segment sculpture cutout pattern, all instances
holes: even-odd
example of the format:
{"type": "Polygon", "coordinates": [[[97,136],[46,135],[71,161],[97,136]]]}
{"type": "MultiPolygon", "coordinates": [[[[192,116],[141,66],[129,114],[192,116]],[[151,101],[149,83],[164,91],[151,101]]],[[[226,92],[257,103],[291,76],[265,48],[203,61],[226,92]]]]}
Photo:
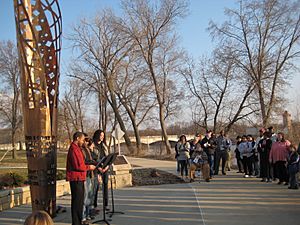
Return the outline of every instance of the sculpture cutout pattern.
{"type": "Polygon", "coordinates": [[[20,59],[22,100],[27,161],[28,161],[28,172],[33,210],[45,210],[53,217],[55,216],[56,202],[56,174],[57,162],[56,158],[57,150],[57,113],[59,74],[59,68],[61,44],[62,25],[60,8],[57,0],[14,0],[14,5],[18,47],[20,59]]]}

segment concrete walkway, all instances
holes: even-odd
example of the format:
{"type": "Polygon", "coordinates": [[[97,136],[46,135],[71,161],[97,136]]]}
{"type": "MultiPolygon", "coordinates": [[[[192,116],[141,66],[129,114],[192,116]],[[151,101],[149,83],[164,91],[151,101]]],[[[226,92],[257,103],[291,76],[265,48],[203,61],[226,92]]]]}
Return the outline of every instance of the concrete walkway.
{"type": "MultiPolygon", "coordinates": [[[[117,225],[142,225],[159,224],[163,225],[167,224],[194,225],[248,225],[252,224],[261,225],[273,224],[271,225],[300,224],[300,190],[289,190],[286,186],[278,185],[274,183],[261,183],[257,178],[242,178],[242,175],[230,171],[227,176],[216,176],[209,184],[203,181],[197,180],[193,183],[138,187],[126,188],[114,191],[116,207],[115,211],[124,211],[124,215],[114,215],[110,224],[117,225]]],[[[21,206],[13,209],[0,212],[0,224],[6,225],[17,224],[22,224],[27,215],[31,212],[30,206],[21,206]]],[[[131,163],[137,166],[155,168],[171,172],[175,172],[175,162],[128,158],[131,163]]],[[[58,205],[63,205],[67,207],[67,212],[58,215],[54,220],[56,224],[71,224],[70,207],[70,196],[64,196],[56,200],[58,205]]],[[[101,219],[103,214],[101,214],[95,219],[101,219]]]]}

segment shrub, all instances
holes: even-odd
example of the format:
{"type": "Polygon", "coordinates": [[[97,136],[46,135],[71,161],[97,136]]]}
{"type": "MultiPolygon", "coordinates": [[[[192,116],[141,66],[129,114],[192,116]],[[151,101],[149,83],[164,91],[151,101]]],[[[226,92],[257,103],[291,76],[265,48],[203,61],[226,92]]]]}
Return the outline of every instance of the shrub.
{"type": "Polygon", "coordinates": [[[3,189],[5,187],[11,187],[18,186],[22,186],[26,180],[26,178],[16,173],[14,173],[10,172],[5,174],[0,178],[0,182],[1,186],[0,188],[3,189]]]}
{"type": "Polygon", "coordinates": [[[57,175],[56,180],[65,180],[66,178],[66,171],[62,170],[57,170],[57,175]]]}

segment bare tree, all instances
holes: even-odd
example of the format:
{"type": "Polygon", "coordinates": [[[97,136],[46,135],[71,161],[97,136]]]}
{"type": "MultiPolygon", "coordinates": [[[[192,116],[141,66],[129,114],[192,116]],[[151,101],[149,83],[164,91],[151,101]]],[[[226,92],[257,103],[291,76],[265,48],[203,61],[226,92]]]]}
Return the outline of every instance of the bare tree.
{"type": "Polygon", "coordinates": [[[91,21],[83,20],[73,29],[73,33],[70,37],[79,52],[80,56],[78,60],[85,64],[89,71],[84,74],[88,77],[84,77],[75,75],[76,78],[88,83],[89,86],[99,93],[99,100],[101,95],[101,89],[106,88],[107,92],[104,92],[106,99],[112,108],[120,127],[124,132],[124,139],[131,153],[134,151],[131,144],[125,124],[119,111],[119,103],[115,92],[116,88],[117,72],[121,61],[127,57],[129,51],[131,51],[134,46],[131,39],[123,33],[119,31],[115,25],[117,18],[110,9],[103,11],[91,21]]]}
{"type": "Polygon", "coordinates": [[[270,119],[278,101],[279,94],[287,82],[288,78],[292,71],[294,60],[300,56],[299,46],[300,30],[300,1],[294,1],[266,0],[264,1],[252,0],[239,0],[239,9],[227,9],[226,14],[229,19],[220,26],[211,21],[209,29],[214,37],[220,40],[220,48],[230,48],[234,54],[235,61],[244,72],[248,79],[252,80],[255,86],[255,92],[258,99],[262,123],[265,127],[270,123],[270,119]]]}
{"type": "Polygon", "coordinates": [[[182,101],[184,98],[184,92],[181,90],[179,90],[180,86],[173,80],[167,80],[166,83],[167,81],[166,89],[164,93],[165,97],[165,111],[164,120],[171,120],[177,117],[181,111],[182,108],[180,103],[182,103],[182,101]]]}
{"type": "Polygon", "coordinates": [[[85,132],[84,120],[85,118],[88,105],[86,88],[85,87],[81,81],[73,79],[68,81],[68,85],[64,94],[61,101],[63,118],[64,120],[66,129],[69,134],[77,130],[82,130],[80,131],[85,132]]]}
{"type": "Polygon", "coordinates": [[[13,159],[17,158],[17,154],[15,145],[16,131],[20,128],[22,120],[19,100],[20,94],[20,73],[18,53],[16,46],[10,41],[5,42],[0,42],[0,72],[1,76],[0,79],[2,83],[1,87],[2,91],[0,99],[0,114],[2,117],[3,122],[11,128],[11,139],[13,150],[13,159]]]}
{"type": "Polygon", "coordinates": [[[166,147],[167,154],[171,154],[171,147],[168,138],[165,120],[165,106],[166,102],[165,95],[167,81],[172,74],[174,74],[177,61],[179,55],[176,51],[176,40],[173,29],[177,19],[184,16],[187,10],[187,5],[185,1],[181,0],[161,0],[157,5],[153,4],[151,6],[149,1],[135,0],[131,1],[123,1],[123,6],[126,16],[129,19],[124,23],[128,24],[124,28],[124,32],[126,32],[133,38],[139,49],[141,55],[147,65],[149,74],[153,84],[157,100],[159,111],[159,115],[160,123],[166,147]]]}
{"type": "Polygon", "coordinates": [[[155,96],[153,94],[153,88],[143,62],[137,54],[133,51],[127,59],[122,62],[123,66],[120,68],[116,88],[116,93],[121,103],[125,109],[130,119],[134,132],[136,140],[137,154],[139,154],[142,147],[141,139],[139,129],[139,127],[147,118],[148,113],[157,105],[155,96]]]}
{"type": "Polygon", "coordinates": [[[191,94],[195,99],[192,106],[193,112],[193,119],[199,126],[207,130],[211,127],[215,133],[219,129],[224,129],[228,132],[234,124],[240,120],[244,119],[256,112],[253,109],[255,102],[251,101],[251,94],[253,91],[253,83],[245,80],[240,76],[240,72],[233,60],[229,60],[229,57],[222,57],[225,55],[217,50],[211,59],[203,59],[197,66],[191,61],[187,63],[188,67],[181,71],[191,94]]]}

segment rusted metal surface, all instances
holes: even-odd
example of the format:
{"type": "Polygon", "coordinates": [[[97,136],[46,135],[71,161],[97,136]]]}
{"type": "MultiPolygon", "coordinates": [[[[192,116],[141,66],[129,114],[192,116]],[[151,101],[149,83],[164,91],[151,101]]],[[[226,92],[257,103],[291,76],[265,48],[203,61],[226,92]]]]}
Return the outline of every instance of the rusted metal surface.
{"type": "Polygon", "coordinates": [[[24,128],[28,166],[28,173],[30,185],[32,202],[32,209],[36,210],[40,209],[48,211],[50,215],[55,216],[56,202],[56,169],[57,165],[56,158],[57,142],[56,138],[57,134],[57,114],[58,92],[59,70],[61,43],[61,15],[59,5],[57,0],[14,0],[14,4],[18,46],[20,58],[21,74],[21,86],[24,124],[24,128]]]}

